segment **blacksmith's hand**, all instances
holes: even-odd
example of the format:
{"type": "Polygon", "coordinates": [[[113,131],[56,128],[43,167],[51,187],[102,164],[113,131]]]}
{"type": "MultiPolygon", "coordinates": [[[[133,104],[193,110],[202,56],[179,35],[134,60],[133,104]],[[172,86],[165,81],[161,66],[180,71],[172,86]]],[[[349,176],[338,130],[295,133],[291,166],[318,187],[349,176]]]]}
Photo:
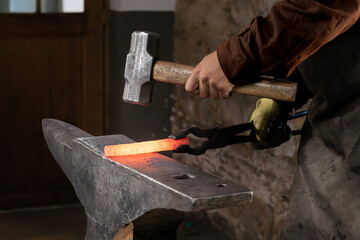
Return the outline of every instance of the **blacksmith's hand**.
{"type": "Polygon", "coordinates": [[[254,110],[250,119],[250,122],[253,122],[254,128],[252,134],[255,134],[257,141],[253,141],[253,147],[259,149],[263,149],[270,148],[278,146],[287,141],[291,138],[291,129],[287,126],[286,121],[289,115],[287,114],[277,102],[271,99],[263,98],[257,101],[255,110],[254,110]]]}
{"type": "Polygon", "coordinates": [[[207,97],[216,98],[229,98],[232,90],[234,86],[227,78],[224,73],[221,67],[217,55],[216,51],[204,57],[202,61],[196,66],[191,75],[187,81],[185,87],[186,91],[193,95],[199,95],[204,98],[209,98],[207,97]]]}

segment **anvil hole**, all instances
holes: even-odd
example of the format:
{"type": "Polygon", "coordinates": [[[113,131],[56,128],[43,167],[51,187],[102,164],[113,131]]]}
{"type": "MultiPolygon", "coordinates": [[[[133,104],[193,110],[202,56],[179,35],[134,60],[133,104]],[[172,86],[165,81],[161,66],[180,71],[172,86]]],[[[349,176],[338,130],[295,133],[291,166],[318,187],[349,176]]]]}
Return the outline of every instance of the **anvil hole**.
{"type": "Polygon", "coordinates": [[[218,184],[215,186],[220,187],[227,187],[227,184],[218,184]]]}
{"type": "Polygon", "coordinates": [[[184,179],[195,178],[194,176],[187,174],[177,174],[175,175],[171,175],[172,178],[177,179],[183,180],[184,179]]]}

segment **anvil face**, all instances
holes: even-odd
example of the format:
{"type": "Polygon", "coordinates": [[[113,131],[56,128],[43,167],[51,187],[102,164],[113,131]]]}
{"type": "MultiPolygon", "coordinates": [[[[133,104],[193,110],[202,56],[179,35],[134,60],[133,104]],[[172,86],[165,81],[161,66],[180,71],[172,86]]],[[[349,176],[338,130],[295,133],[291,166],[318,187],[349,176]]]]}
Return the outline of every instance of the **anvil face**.
{"type": "Polygon", "coordinates": [[[126,225],[152,210],[161,209],[175,210],[181,212],[189,212],[249,204],[252,200],[252,191],[228,181],[222,180],[214,176],[183,164],[173,159],[156,153],[136,156],[119,157],[110,159],[106,158],[103,152],[106,145],[134,142],[124,135],[114,135],[94,137],[87,133],[69,124],[54,119],[44,119],[43,124],[43,131],[50,150],[54,157],[69,179],[74,187],[77,195],[85,209],[88,223],[86,239],[112,239],[118,230],[122,229],[126,225]]]}

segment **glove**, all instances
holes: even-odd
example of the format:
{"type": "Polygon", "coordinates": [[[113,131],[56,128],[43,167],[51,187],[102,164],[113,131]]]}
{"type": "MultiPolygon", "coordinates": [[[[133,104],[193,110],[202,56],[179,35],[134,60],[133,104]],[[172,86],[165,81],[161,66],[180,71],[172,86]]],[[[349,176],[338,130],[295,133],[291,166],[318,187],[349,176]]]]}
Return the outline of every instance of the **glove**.
{"type": "Polygon", "coordinates": [[[250,122],[253,122],[254,129],[250,135],[255,135],[253,143],[253,147],[259,149],[263,149],[270,148],[278,146],[287,141],[291,138],[291,129],[287,126],[286,122],[287,118],[287,114],[278,103],[271,99],[263,98],[256,102],[256,107],[250,118],[250,122]]]}

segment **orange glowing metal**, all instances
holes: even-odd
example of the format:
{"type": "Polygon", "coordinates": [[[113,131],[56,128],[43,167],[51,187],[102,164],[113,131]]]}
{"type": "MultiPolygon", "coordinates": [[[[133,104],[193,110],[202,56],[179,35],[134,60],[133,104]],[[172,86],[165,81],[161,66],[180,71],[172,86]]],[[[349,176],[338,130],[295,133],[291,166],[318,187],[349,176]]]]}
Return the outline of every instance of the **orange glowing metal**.
{"type": "Polygon", "coordinates": [[[110,157],[130,155],[149,153],[163,151],[175,150],[179,145],[189,145],[189,141],[187,137],[177,140],[170,138],[163,139],[159,140],[147,141],[142,142],[125,144],[105,146],[104,152],[105,156],[110,157]]]}

